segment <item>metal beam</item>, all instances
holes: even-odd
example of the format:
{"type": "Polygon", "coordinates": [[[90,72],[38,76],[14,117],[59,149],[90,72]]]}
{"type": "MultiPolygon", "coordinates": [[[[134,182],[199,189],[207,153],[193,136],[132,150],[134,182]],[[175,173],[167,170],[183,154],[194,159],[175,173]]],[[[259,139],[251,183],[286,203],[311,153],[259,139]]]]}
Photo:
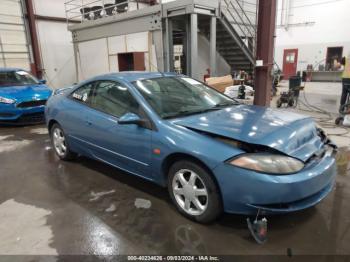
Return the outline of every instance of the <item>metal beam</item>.
{"type": "Polygon", "coordinates": [[[190,42],[191,50],[191,77],[196,78],[194,79],[201,80],[197,78],[199,78],[197,65],[198,61],[198,14],[194,13],[190,15],[190,26],[191,38],[190,42]]]}
{"type": "Polygon", "coordinates": [[[70,23],[77,23],[75,24],[81,23],[81,21],[73,20],[68,20],[67,22],[67,19],[62,17],[45,16],[41,15],[35,15],[35,19],[38,20],[53,22],[58,22],[65,23],[69,22],[70,23]]]}
{"type": "MultiPolygon", "coordinates": [[[[81,58],[77,56],[79,55],[78,43],[73,43],[74,55],[75,67],[76,71],[75,74],[76,72],[75,78],[76,76],[76,83],[79,83],[80,79],[79,72],[80,59],[81,58]]],[[[80,68],[81,71],[83,69],[81,68],[80,68]]]]}
{"type": "Polygon", "coordinates": [[[254,104],[262,106],[269,106],[271,99],[272,77],[274,45],[274,39],[276,24],[276,12],[277,0],[266,0],[262,1],[259,1],[258,26],[257,37],[257,51],[256,60],[262,60],[264,66],[256,67],[255,74],[255,95],[254,104]]]}
{"type": "Polygon", "coordinates": [[[216,76],[217,72],[217,68],[216,61],[217,58],[216,53],[216,42],[217,24],[217,18],[215,17],[211,17],[210,37],[210,64],[211,76],[216,76]]]}
{"type": "Polygon", "coordinates": [[[186,46],[184,49],[185,52],[184,52],[186,59],[186,75],[191,75],[191,45],[190,41],[191,37],[190,26],[190,16],[186,15],[188,16],[185,16],[185,24],[186,40],[185,42],[186,46]]]}
{"type": "Polygon", "coordinates": [[[165,71],[169,71],[170,67],[170,55],[169,57],[170,49],[169,51],[170,47],[169,41],[170,43],[169,37],[170,39],[169,26],[169,18],[166,18],[165,21],[164,41],[164,49],[165,55],[164,53],[165,59],[165,71]]]}
{"type": "MultiPolygon", "coordinates": [[[[155,47],[155,51],[157,62],[157,64],[156,65],[152,65],[158,70],[156,71],[165,71],[164,54],[165,53],[164,48],[162,31],[158,30],[154,31],[153,30],[152,35],[153,43],[155,47]]],[[[152,59],[151,57],[148,59],[152,59]]]]}
{"type": "Polygon", "coordinates": [[[35,19],[34,9],[32,0],[25,0],[25,4],[27,15],[29,29],[32,47],[33,56],[34,60],[34,65],[32,68],[33,72],[32,72],[37,78],[41,79],[43,74],[39,44],[37,34],[35,19]]]}
{"type": "Polygon", "coordinates": [[[167,24],[167,35],[166,33],[167,41],[166,39],[167,45],[167,54],[168,70],[169,72],[173,72],[174,70],[174,49],[173,30],[173,20],[172,22],[171,18],[168,17],[166,18],[167,24]]]}
{"type": "MultiPolygon", "coordinates": [[[[128,18],[124,20],[117,20],[113,23],[114,22],[106,23],[102,23],[99,25],[86,27],[82,29],[71,29],[73,37],[73,42],[80,42],[98,39],[102,38],[107,37],[130,34],[134,33],[150,31],[161,30],[161,19],[160,14],[151,14],[143,16],[137,17],[133,16],[128,18]]],[[[88,24],[90,22],[84,22],[88,24]]],[[[80,24],[75,26],[80,26],[80,24]]]]}

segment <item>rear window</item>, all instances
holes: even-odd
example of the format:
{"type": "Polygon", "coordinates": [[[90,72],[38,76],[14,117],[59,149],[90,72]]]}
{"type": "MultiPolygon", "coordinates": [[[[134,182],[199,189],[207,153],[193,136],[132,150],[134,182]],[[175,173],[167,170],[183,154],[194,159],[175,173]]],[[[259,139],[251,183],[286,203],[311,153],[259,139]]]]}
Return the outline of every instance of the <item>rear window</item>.
{"type": "Polygon", "coordinates": [[[0,72],[0,88],[2,87],[13,86],[17,86],[28,85],[39,84],[38,80],[28,72],[19,70],[19,71],[0,72]]]}

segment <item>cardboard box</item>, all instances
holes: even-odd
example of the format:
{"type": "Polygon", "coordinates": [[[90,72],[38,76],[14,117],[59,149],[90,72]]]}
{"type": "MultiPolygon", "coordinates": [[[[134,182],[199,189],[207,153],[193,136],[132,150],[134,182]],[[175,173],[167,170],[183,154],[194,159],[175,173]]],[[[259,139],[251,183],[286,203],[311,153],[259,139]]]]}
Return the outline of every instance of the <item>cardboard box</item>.
{"type": "Polygon", "coordinates": [[[214,88],[218,91],[222,93],[224,93],[226,88],[233,85],[233,80],[231,75],[226,75],[228,76],[219,77],[215,77],[209,78],[206,80],[206,84],[214,88]]]}

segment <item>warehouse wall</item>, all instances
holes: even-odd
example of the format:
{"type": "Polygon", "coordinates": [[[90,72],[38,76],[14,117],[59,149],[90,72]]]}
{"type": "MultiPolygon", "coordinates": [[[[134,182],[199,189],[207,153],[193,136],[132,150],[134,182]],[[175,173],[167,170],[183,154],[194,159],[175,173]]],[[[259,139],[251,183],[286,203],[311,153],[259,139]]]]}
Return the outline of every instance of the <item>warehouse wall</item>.
{"type": "MultiPolygon", "coordinates": [[[[278,0],[277,31],[275,54],[275,60],[282,69],[283,63],[283,55],[284,49],[299,48],[298,70],[305,70],[308,64],[316,65],[326,59],[327,47],[344,46],[344,55],[350,52],[350,35],[348,25],[350,25],[350,17],[349,13],[350,7],[350,1],[346,0],[329,2],[331,1],[307,0],[300,1],[294,0],[289,0],[291,8],[287,17],[282,18],[286,13],[286,8],[282,10],[282,0],[278,0]],[[306,22],[314,22],[314,24],[305,25],[306,22]],[[289,26],[285,27],[287,21],[289,26]]],[[[289,2],[285,0],[285,3],[289,2]]]]}
{"type": "MultiPolygon", "coordinates": [[[[94,76],[111,72],[119,72],[118,58],[118,54],[130,52],[145,52],[145,65],[146,71],[157,71],[157,62],[155,54],[155,45],[149,46],[151,34],[146,32],[132,34],[105,38],[79,43],[78,47],[79,51],[78,58],[79,80],[84,80],[94,76]]],[[[209,55],[210,45],[209,41],[203,36],[199,34],[198,49],[198,72],[200,79],[202,79],[210,66],[210,59],[209,55]]],[[[217,60],[217,69],[218,75],[225,75],[230,74],[230,67],[222,57],[218,53],[217,60]]]]}
{"type": "MultiPolygon", "coordinates": [[[[204,75],[207,74],[207,69],[210,68],[210,44],[209,40],[202,35],[198,35],[198,70],[199,80],[204,80],[204,75]]],[[[217,75],[220,76],[231,74],[231,68],[230,66],[221,55],[217,52],[217,57],[216,61],[217,67],[217,75]]]]}
{"type": "Polygon", "coordinates": [[[30,59],[28,43],[26,33],[22,11],[22,8],[19,0],[1,0],[0,3],[0,67],[14,67],[21,68],[26,70],[30,70],[30,59]]]}
{"type": "MultiPolygon", "coordinates": [[[[44,76],[47,79],[49,86],[55,89],[71,85],[75,82],[75,67],[74,56],[71,33],[67,29],[67,24],[63,22],[47,21],[38,19],[36,23],[41,56],[43,68],[45,73],[44,76]]],[[[34,6],[34,11],[36,15],[54,17],[65,18],[65,8],[64,6],[65,0],[33,0],[34,6]]]]}
{"type": "Polygon", "coordinates": [[[150,32],[143,32],[139,33],[117,36],[116,36],[78,43],[79,54],[78,52],[78,58],[79,80],[84,80],[94,76],[111,72],[119,72],[118,58],[118,54],[122,53],[141,52],[145,52],[145,65],[146,71],[157,71],[156,67],[157,63],[154,45],[148,44],[152,41],[150,32]]]}

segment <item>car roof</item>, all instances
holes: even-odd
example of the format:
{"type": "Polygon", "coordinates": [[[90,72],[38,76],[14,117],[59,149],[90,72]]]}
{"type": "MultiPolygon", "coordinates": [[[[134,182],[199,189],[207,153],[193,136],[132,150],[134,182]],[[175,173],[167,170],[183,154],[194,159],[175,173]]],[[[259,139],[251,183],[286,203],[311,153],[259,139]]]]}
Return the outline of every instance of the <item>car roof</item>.
{"type": "Polygon", "coordinates": [[[106,74],[96,78],[102,79],[107,77],[110,78],[114,78],[117,80],[123,80],[129,82],[133,82],[138,80],[155,78],[171,76],[178,76],[178,74],[174,73],[165,72],[165,73],[156,72],[132,71],[128,71],[130,72],[125,72],[106,74]]]}
{"type": "Polygon", "coordinates": [[[25,71],[25,70],[18,68],[1,68],[0,66],[0,72],[8,72],[21,71],[25,71]]]}

